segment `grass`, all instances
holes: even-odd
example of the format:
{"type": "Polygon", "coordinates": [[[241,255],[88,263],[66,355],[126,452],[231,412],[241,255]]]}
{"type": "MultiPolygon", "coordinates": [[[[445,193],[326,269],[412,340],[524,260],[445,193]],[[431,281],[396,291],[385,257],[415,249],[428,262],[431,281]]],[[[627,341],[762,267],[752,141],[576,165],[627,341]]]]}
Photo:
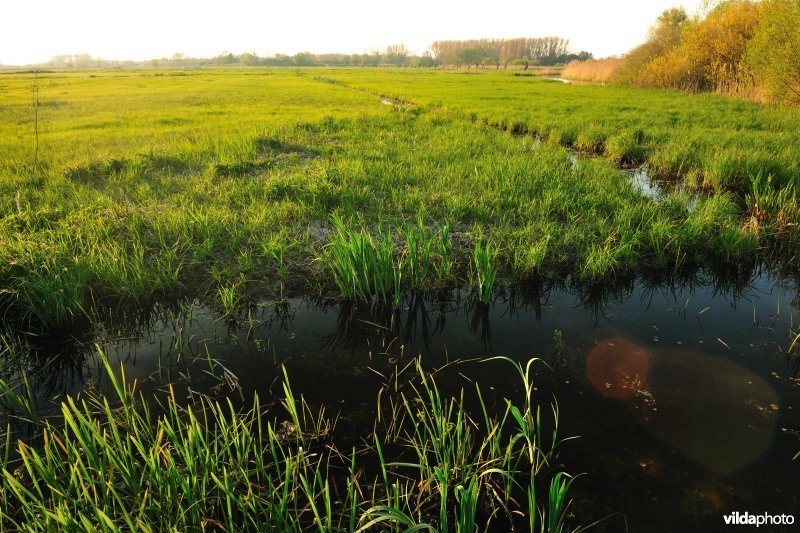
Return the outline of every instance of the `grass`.
{"type": "MultiPolygon", "coordinates": [[[[184,409],[171,389],[157,405],[140,394],[121,372],[117,373],[100,353],[112,390],[112,398],[91,393],[79,399],[67,395],[58,415],[37,422],[41,437],[12,444],[10,431],[5,434],[0,489],[0,528],[26,531],[95,528],[103,530],[260,530],[266,524],[279,530],[364,531],[376,527],[394,530],[472,531],[493,524],[505,528],[522,521],[542,531],[557,532],[566,529],[571,479],[556,467],[554,459],[558,443],[555,428],[550,440],[544,438],[540,414],[532,402],[531,361],[525,366],[515,362],[525,390],[521,403],[511,399],[496,413],[491,413],[477,384],[473,393],[481,408],[473,414],[465,406],[465,390],[452,397],[442,393],[435,377],[442,371],[425,371],[417,362],[394,376],[380,392],[376,424],[364,441],[373,443],[344,453],[336,449],[335,424],[294,395],[284,370],[281,409],[268,417],[257,395],[245,410],[236,409],[230,401],[220,403],[205,399],[184,409]]],[[[3,383],[3,401],[22,404],[26,401],[3,383]]],[[[557,427],[558,412],[554,409],[551,427],[557,427]]]]}
{"type": "Polygon", "coordinates": [[[647,166],[653,173],[681,179],[693,172],[698,176],[697,185],[722,190],[746,188],[748,173],[761,172],[774,175],[775,185],[782,186],[797,180],[800,157],[785,134],[797,127],[800,114],[796,108],[767,107],[719,95],[688,95],[673,91],[658,91],[615,86],[604,87],[573,85],[515,77],[511,79],[502,73],[489,73],[466,81],[441,72],[388,73],[383,77],[357,71],[333,71],[330,75],[345,84],[410,100],[427,105],[444,105],[449,110],[483,123],[519,133],[528,133],[572,147],[583,136],[580,147],[598,153],[604,153],[609,140],[621,132],[635,132],[647,166]]]}
{"type": "Polygon", "coordinates": [[[475,245],[473,257],[472,270],[473,283],[476,288],[478,298],[481,302],[486,303],[490,301],[498,268],[496,264],[496,259],[490,242],[483,244],[479,241],[475,245]]]}
{"type": "Polygon", "coordinates": [[[381,228],[377,228],[377,236],[373,237],[365,230],[349,230],[340,219],[335,219],[335,234],[327,246],[327,253],[320,257],[331,272],[342,296],[353,300],[358,299],[369,302],[374,298],[381,303],[396,302],[400,295],[400,287],[402,280],[402,265],[396,261],[393,241],[389,233],[382,232],[381,228]]]}
{"type": "Polygon", "coordinates": [[[0,142],[0,301],[20,327],[48,332],[96,316],[103,306],[134,306],[170,296],[200,297],[232,313],[249,298],[280,298],[286,293],[314,293],[397,305],[405,291],[470,284],[479,300],[489,299],[492,284],[569,277],[597,283],[650,271],[671,271],[684,265],[749,261],[755,253],[778,247],[790,255],[799,240],[799,215],[792,205],[800,161],[789,140],[800,119],[795,110],[777,110],[714,95],[696,96],[631,88],[574,86],[489,71],[470,76],[452,72],[405,70],[328,70],[310,73],[277,69],[211,69],[171,73],[140,71],[53,73],[41,83],[39,165],[33,165],[29,74],[0,74],[0,117],[5,125],[0,142]],[[656,175],[710,190],[691,201],[679,190],[654,201],[637,192],[615,166],[644,163],[656,175]],[[608,157],[575,157],[561,144],[608,157]],[[416,104],[387,107],[378,94],[416,104]],[[247,293],[233,291],[244,275],[247,293]],[[317,73],[337,83],[318,82],[317,73]]]}

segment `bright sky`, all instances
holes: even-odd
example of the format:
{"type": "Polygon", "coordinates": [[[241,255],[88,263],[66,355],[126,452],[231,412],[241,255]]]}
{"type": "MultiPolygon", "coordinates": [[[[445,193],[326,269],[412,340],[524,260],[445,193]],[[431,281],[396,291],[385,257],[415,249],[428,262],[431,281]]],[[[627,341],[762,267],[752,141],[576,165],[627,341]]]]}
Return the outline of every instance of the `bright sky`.
{"type": "Polygon", "coordinates": [[[682,4],[691,15],[702,0],[439,0],[404,0],[391,3],[371,0],[227,0],[223,2],[176,0],[3,0],[0,4],[0,64],[21,64],[45,61],[55,55],[85,53],[108,59],[145,59],[170,56],[178,51],[190,56],[212,57],[225,50],[237,53],[254,51],[263,56],[278,53],[294,54],[301,51],[359,53],[401,42],[421,54],[433,40],[487,37],[535,37],[556,35],[570,39],[573,51],[588,50],[598,57],[623,53],[644,40],[648,28],[663,9],[682,4]]]}

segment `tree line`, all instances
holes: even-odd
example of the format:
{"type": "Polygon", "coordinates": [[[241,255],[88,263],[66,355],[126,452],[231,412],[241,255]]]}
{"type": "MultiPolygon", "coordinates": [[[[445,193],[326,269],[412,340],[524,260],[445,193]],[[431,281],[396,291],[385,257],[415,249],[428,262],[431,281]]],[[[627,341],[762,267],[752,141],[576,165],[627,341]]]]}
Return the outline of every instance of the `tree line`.
{"type": "Polygon", "coordinates": [[[417,67],[491,65],[499,66],[512,64],[537,65],[552,65],[576,59],[586,59],[592,57],[587,51],[576,54],[569,52],[569,40],[558,37],[452,40],[436,41],[421,55],[414,54],[405,44],[393,44],[384,49],[358,54],[327,53],[319,54],[303,52],[292,55],[280,54],[261,56],[255,52],[235,53],[226,51],[209,58],[188,56],[182,53],[176,53],[171,56],[140,61],[123,61],[95,58],[88,54],[59,55],[37,66],[49,68],[116,68],[151,67],[190,67],[220,65],[263,66],[382,66],[417,67]]]}
{"type": "Polygon", "coordinates": [[[508,65],[513,63],[543,65],[554,65],[576,59],[587,59],[591,57],[591,53],[583,52],[576,54],[571,53],[569,49],[569,40],[555,36],[550,37],[497,39],[445,40],[435,41],[429,48],[437,64],[462,66],[467,65],[508,65]]]}

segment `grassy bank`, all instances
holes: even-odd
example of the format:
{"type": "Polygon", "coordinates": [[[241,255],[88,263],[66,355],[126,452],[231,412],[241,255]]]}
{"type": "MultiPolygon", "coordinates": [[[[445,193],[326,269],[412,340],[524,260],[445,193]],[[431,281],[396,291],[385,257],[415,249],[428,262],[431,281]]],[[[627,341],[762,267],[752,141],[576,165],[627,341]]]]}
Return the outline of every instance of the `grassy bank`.
{"type": "Polygon", "coordinates": [[[286,292],[310,292],[392,304],[407,290],[470,283],[477,299],[487,300],[495,282],[570,277],[586,282],[600,282],[648,271],[675,272],[689,265],[751,262],[761,249],[778,245],[789,250],[797,243],[797,153],[790,144],[798,115],[713,96],[698,97],[625,88],[575,87],[501,73],[358,70],[319,71],[243,70],[110,72],[1,76],[0,116],[6,124],[0,148],[0,302],[35,329],[56,329],[94,311],[99,304],[135,304],[170,295],[202,296],[230,314],[249,298],[279,297],[286,292]],[[695,197],[674,190],[654,201],[637,191],[615,163],[645,160],[654,173],[715,185],[710,193],[695,197]],[[40,84],[38,153],[35,149],[36,121],[30,93],[32,83],[40,84]],[[610,156],[606,158],[575,158],[562,144],[610,156]],[[510,136],[504,128],[536,135],[510,136]]]}
{"type": "MultiPolygon", "coordinates": [[[[282,400],[274,405],[262,405],[257,395],[246,410],[204,398],[184,409],[172,390],[157,405],[140,394],[102,358],[115,396],[106,397],[90,392],[86,398],[66,397],[58,417],[37,422],[39,437],[12,444],[9,431],[0,461],[0,528],[29,531],[60,529],[222,531],[277,529],[283,531],[449,530],[472,531],[477,527],[522,528],[550,532],[577,531],[569,514],[571,477],[558,467],[557,406],[544,416],[532,398],[531,364],[512,363],[523,391],[520,398],[508,399],[499,412],[488,411],[479,385],[451,396],[439,390],[436,374],[411,363],[391,377],[378,395],[377,418],[355,447],[339,451],[335,422],[294,396],[284,371],[282,400]],[[467,410],[465,400],[477,408],[467,410]]],[[[24,398],[2,381],[0,400],[23,420],[37,420],[24,398]]],[[[496,360],[484,364],[506,364],[496,360]]]]}
{"type": "Polygon", "coordinates": [[[349,85],[429,105],[440,105],[484,123],[530,134],[584,151],[603,154],[620,163],[644,162],[653,175],[681,179],[688,185],[719,190],[747,191],[751,174],[773,175],[776,185],[798,184],[800,172],[800,154],[793,148],[793,132],[800,127],[800,112],[797,108],[770,107],[714,94],[690,95],[676,91],[639,89],[631,87],[566,85],[556,82],[509,77],[501,73],[486,73],[480,76],[429,71],[394,71],[377,76],[367,71],[332,71],[331,76],[349,85]]]}

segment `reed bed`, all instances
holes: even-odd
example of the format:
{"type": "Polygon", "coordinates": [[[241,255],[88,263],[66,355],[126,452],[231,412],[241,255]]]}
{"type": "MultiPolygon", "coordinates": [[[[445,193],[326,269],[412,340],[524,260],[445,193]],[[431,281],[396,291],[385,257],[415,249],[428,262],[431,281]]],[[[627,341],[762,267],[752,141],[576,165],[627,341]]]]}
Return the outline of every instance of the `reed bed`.
{"type": "Polygon", "coordinates": [[[571,80],[601,83],[607,83],[611,81],[624,60],[619,58],[607,58],[603,59],[591,59],[583,61],[577,60],[570,61],[564,68],[561,74],[562,78],[571,80]]]}

